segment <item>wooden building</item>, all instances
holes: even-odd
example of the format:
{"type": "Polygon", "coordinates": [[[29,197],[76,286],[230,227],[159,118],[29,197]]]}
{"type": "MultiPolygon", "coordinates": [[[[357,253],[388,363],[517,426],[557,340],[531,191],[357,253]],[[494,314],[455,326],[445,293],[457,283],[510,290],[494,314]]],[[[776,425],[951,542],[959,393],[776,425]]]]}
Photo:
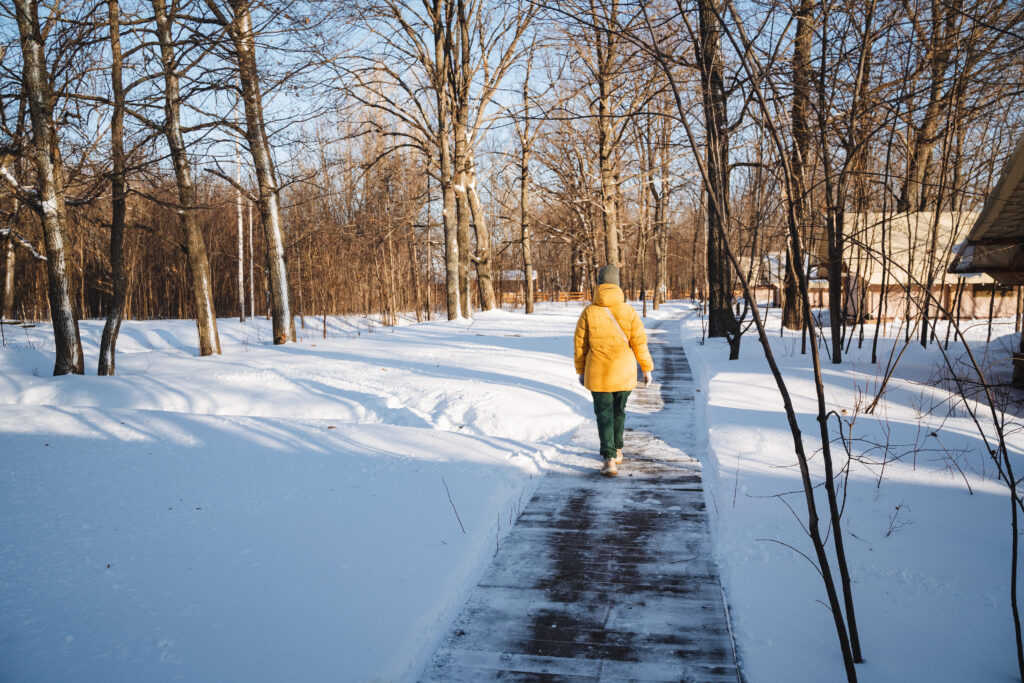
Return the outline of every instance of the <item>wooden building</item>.
{"type": "MultiPolygon", "coordinates": [[[[739,264],[758,303],[770,307],[776,307],[781,305],[784,259],[784,254],[780,252],[769,252],[762,255],[760,259],[753,259],[747,255],[738,257],[739,264]]],[[[734,285],[734,299],[742,299],[744,295],[738,278],[734,285]]]]}
{"type": "MultiPolygon", "coordinates": [[[[983,273],[1007,287],[1024,285],[1024,137],[1022,137],[1004,168],[1000,178],[962,244],[958,245],[955,256],[949,270],[955,273],[983,273]]],[[[1017,352],[1014,356],[1014,384],[1024,387],[1024,333],[1017,352]]]]}
{"type": "Polygon", "coordinates": [[[918,212],[914,213],[870,213],[849,215],[847,221],[844,252],[845,310],[848,319],[858,320],[862,317],[870,320],[918,317],[927,299],[931,318],[944,318],[947,311],[950,316],[963,319],[1013,316],[1016,311],[1016,293],[986,273],[951,272],[948,268],[955,247],[978,218],[978,214],[971,212],[918,212]],[[925,295],[926,288],[930,290],[930,297],[925,295]]]}

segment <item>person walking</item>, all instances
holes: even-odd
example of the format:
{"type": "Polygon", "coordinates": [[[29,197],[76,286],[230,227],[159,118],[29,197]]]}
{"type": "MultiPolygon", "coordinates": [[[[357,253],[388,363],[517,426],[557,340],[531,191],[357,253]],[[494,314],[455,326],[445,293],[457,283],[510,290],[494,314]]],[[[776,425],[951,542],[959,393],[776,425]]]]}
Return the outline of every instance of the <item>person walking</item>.
{"type": "Polygon", "coordinates": [[[643,372],[645,388],[652,380],[653,362],[647,346],[646,335],[642,320],[633,307],[625,303],[624,293],[620,287],[619,270],[614,264],[600,268],[593,302],[584,309],[577,322],[574,338],[574,362],[580,384],[592,392],[600,442],[600,454],[604,461],[601,474],[612,477],[618,474],[617,464],[621,464],[626,401],[637,383],[636,368],[638,361],[643,372]]]}

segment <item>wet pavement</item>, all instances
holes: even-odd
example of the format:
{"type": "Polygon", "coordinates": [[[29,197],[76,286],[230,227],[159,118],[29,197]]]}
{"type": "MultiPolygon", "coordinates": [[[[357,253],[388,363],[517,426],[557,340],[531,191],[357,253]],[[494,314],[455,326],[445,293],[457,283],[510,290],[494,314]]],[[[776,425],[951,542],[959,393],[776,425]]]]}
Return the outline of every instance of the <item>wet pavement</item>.
{"type": "Polygon", "coordinates": [[[624,463],[617,478],[600,477],[596,455],[593,469],[545,476],[421,678],[432,681],[689,681],[707,683],[740,681],[721,587],[711,550],[699,463],[679,447],[694,447],[693,386],[689,366],[678,339],[668,333],[678,327],[676,320],[648,326],[657,382],[649,389],[638,388],[629,399],[624,463]]]}

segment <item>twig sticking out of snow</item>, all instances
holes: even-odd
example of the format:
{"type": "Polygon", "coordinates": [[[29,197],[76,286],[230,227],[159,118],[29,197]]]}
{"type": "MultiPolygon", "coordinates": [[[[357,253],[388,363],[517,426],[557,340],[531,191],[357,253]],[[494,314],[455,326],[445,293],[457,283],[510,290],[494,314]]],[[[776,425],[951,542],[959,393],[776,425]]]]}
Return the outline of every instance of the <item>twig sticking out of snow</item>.
{"type": "Polygon", "coordinates": [[[456,517],[461,529],[464,534],[466,534],[466,531],[453,501],[451,496],[450,491],[444,479],[443,475],[441,475],[442,482],[446,491],[448,498],[456,517]]]}
{"type": "Polygon", "coordinates": [[[889,528],[884,537],[888,537],[892,534],[911,524],[912,522],[905,520],[899,520],[899,516],[900,514],[906,506],[902,501],[899,505],[896,505],[894,511],[889,516],[889,528]]]}

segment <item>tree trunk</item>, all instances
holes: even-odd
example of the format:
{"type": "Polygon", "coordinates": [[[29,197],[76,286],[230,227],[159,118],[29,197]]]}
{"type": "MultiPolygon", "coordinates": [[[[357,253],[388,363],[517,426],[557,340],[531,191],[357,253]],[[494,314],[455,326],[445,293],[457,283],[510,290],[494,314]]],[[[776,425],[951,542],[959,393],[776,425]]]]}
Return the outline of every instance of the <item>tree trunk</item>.
{"type": "Polygon", "coordinates": [[[531,159],[533,142],[536,132],[531,133],[529,89],[530,73],[532,66],[533,53],[532,48],[526,64],[526,71],[522,85],[522,106],[523,116],[522,127],[519,131],[521,148],[520,167],[520,222],[521,232],[520,236],[523,259],[525,307],[525,314],[532,314],[534,310],[535,287],[531,233],[528,210],[530,174],[529,164],[531,159]]]}
{"type": "Polygon", "coordinates": [[[236,206],[237,228],[237,255],[238,259],[237,274],[238,299],[239,307],[239,320],[244,323],[246,318],[245,311],[245,270],[244,266],[245,252],[243,212],[243,201],[241,189],[241,164],[239,158],[237,140],[234,144],[236,172],[235,176],[236,184],[236,206]]]}
{"type": "Polygon", "coordinates": [[[667,296],[667,281],[668,231],[667,214],[670,178],[670,144],[671,128],[665,119],[659,123],[662,127],[662,134],[658,151],[660,158],[660,190],[655,198],[654,248],[656,265],[655,280],[655,291],[653,299],[653,310],[658,310],[660,305],[665,303],[667,296]]]}
{"type": "Polygon", "coordinates": [[[432,202],[431,195],[431,179],[428,172],[426,179],[426,196],[427,200],[426,215],[426,238],[425,242],[426,254],[426,272],[427,278],[425,296],[425,309],[426,319],[429,321],[433,319],[433,303],[434,281],[433,258],[433,249],[432,245],[433,233],[430,210],[432,202]]]}
{"type": "MultiPolygon", "coordinates": [[[[614,140],[611,85],[609,73],[602,73],[599,80],[598,119],[599,167],[601,197],[602,221],[604,236],[604,259],[606,264],[621,266],[621,259],[618,235],[618,223],[617,186],[614,167],[614,140]]],[[[606,54],[602,57],[602,64],[612,58],[606,54]]],[[[606,46],[606,50],[611,51],[612,46],[606,46]]],[[[603,40],[599,35],[598,42],[603,40]]]]}
{"type": "Polygon", "coordinates": [[[422,300],[418,268],[418,259],[416,245],[415,227],[410,225],[408,237],[408,246],[410,266],[410,280],[413,293],[413,300],[416,318],[417,322],[422,322],[423,316],[422,300]]]}
{"type": "Polygon", "coordinates": [[[667,288],[667,231],[664,225],[664,212],[665,208],[660,198],[656,208],[656,218],[654,230],[655,275],[655,289],[652,300],[653,310],[659,310],[660,305],[666,302],[667,288]]]}
{"type": "Polygon", "coordinates": [[[465,318],[472,318],[471,296],[469,275],[470,259],[470,226],[472,215],[468,194],[469,172],[469,147],[465,120],[469,116],[468,101],[457,92],[455,100],[457,104],[453,119],[453,128],[455,145],[454,156],[455,173],[456,179],[453,187],[456,197],[457,235],[459,254],[458,269],[461,315],[465,318]]]}
{"type": "Polygon", "coordinates": [[[14,297],[14,272],[16,263],[15,259],[14,240],[10,235],[5,242],[5,269],[2,312],[2,319],[8,320],[13,319],[14,297]]]}
{"type": "MultiPolygon", "coordinates": [[[[794,208],[793,214],[797,223],[795,232],[804,240],[808,237],[809,230],[806,224],[807,186],[806,176],[811,145],[811,135],[808,123],[810,104],[811,54],[814,31],[813,11],[816,0],[801,0],[797,13],[796,35],[794,45],[792,75],[793,91],[791,113],[793,144],[791,160],[794,190],[798,196],[793,198],[794,208]]],[[[787,267],[784,274],[783,324],[787,329],[796,330],[803,328],[803,304],[795,268],[801,268],[803,264],[793,264],[793,268],[787,267]]]]}
{"type": "MultiPolygon", "coordinates": [[[[460,253],[458,235],[458,225],[457,208],[452,176],[452,161],[447,129],[446,105],[439,114],[439,128],[438,139],[440,161],[439,182],[442,195],[442,218],[445,242],[446,298],[447,316],[449,320],[454,320],[462,317],[461,292],[459,285],[459,275],[460,253]]],[[[439,93],[438,98],[446,100],[447,95],[439,93]]]]}
{"type": "Polygon", "coordinates": [[[124,127],[125,99],[122,81],[122,58],[120,41],[119,10],[118,0],[107,0],[111,51],[111,76],[113,100],[111,127],[111,143],[112,161],[111,192],[112,210],[110,244],[110,257],[113,285],[113,293],[102,335],[98,366],[98,375],[115,375],[116,345],[126,301],[126,273],[124,259],[124,236],[126,209],[126,164],[124,150],[124,127]]]}
{"type": "MultiPolygon", "coordinates": [[[[16,260],[14,236],[11,232],[4,241],[4,251],[5,267],[2,308],[0,312],[0,319],[10,320],[15,318],[14,303],[14,291],[16,260]]],[[[19,200],[17,195],[13,195],[14,207],[8,224],[11,229],[16,225],[23,205],[19,200]]],[[[17,159],[18,170],[15,177],[19,183],[23,174],[20,172],[21,160],[17,159]]],[[[19,120],[23,122],[23,109],[20,113],[19,120]]],[[[23,130],[19,124],[19,137],[23,130]]],[[[2,166],[2,159],[0,159],[0,166],[2,166]]]]}
{"type": "Polygon", "coordinates": [[[831,360],[832,364],[840,364],[842,360],[842,335],[841,326],[844,320],[843,311],[843,298],[842,266],[844,235],[844,213],[839,206],[832,206],[827,209],[826,224],[826,232],[828,239],[828,267],[827,272],[829,292],[829,300],[831,343],[832,347],[831,360]]]}
{"type": "Polygon", "coordinates": [[[470,161],[470,171],[467,177],[467,193],[469,204],[471,209],[477,243],[476,255],[474,261],[476,267],[481,309],[485,311],[492,310],[497,307],[491,265],[491,248],[490,237],[486,217],[476,187],[475,165],[470,161]]]}
{"type": "Polygon", "coordinates": [[[471,15],[473,8],[464,0],[456,0],[459,64],[450,83],[455,106],[453,122],[455,143],[456,190],[458,205],[458,232],[460,263],[459,273],[463,316],[469,318],[472,314],[469,268],[471,260],[475,266],[480,299],[479,304],[482,310],[491,310],[495,308],[495,298],[490,265],[490,241],[486,219],[477,193],[474,154],[470,139],[470,90],[473,71],[472,62],[471,15]],[[477,243],[476,253],[471,258],[470,239],[470,223],[472,219],[477,243]]]}
{"type": "Polygon", "coordinates": [[[929,68],[928,101],[919,126],[914,127],[909,140],[907,176],[897,203],[897,212],[914,212],[922,210],[927,204],[927,187],[922,183],[938,140],[938,130],[943,111],[947,105],[950,89],[943,90],[943,84],[946,80],[956,33],[956,18],[960,15],[962,2],[941,0],[932,0],[931,13],[931,35],[926,58],[929,68]]]}
{"type": "Polygon", "coordinates": [[[253,239],[252,202],[247,200],[247,235],[249,259],[249,318],[255,318],[255,281],[254,262],[253,239]]]}
{"type": "Polygon", "coordinates": [[[529,222],[528,208],[529,167],[530,153],[525,136],[522,141],[523,145],[520,172],[520,212],[521,240],[523,259],[523,265],[525,281],[525,314],[532,314],[534,310],[535,286],[533,275],[533,264],[531,238],[531,228],[529,222]]]}
{"type": "Polygon", "coordinates": [[[228,31],[232,41],[237,64],[245,115],[245,134],[253,161],[253,167],[257,183],[260,219],[263,229],[267,255],[273,336],[273,344],[283,344],[296,338],[294,320],[290,307],[288,282],[283,239],[283,225],[276,174],[265,124],[256,55],[255,39],[248,0],[228,0],[234,16],[233,21],[221,15],[214,0],[206,0],[228,31]]]}
{"type": "Polygon", "coordinates": [[[196,217],[198,200],[181,128],[179,85],[174,52],[171,20],[168,16],[164,0],[152,0],[165,82],[165,115],[164,132],[170,152],[175,173],[179,205],[179,223],[185,235],[191,288],[195,309],[199,343],[199,355],[204,356],[221,353],[220,345],[213,303],[212,282],[205,244],[196,217]]]}
{"type": "Polygon", "coordinates": [[[1014,328],[1016,333],[1021,333],[1022,329],[1022,311],[1024,311],[1024,286],[1016,286],[1016,299],[1015,322],[1014,328]]]}
{"type": "Polygon", "coordinates": [[[647,314],[647,298],[646,275],[647,248],[647,234],[641,235],[641,242],[638,249],[640,276],[640,297],[642,301],[642,316],[646,318],[647,314]]]}
{"type": "Polygon", "coordinates": [[[431,84],[437,99],[437,127],[435,133],[438,158],[438,178],[442,201],[442,221],[444,236],[445,285],[447,318],[452,321],[461,317],[461,299],[459,287],[459,251],[456,201],[453,185],[452,155],[449,137],[449,129],[451,120],[452,100],[450,81],[452,42],[451,30],[454,6],[450,0],[432,0],[427,7],[432,25],[434,44],[434,55],[430,70],[431,84]]]}
{"type": "Polygon", "coordinates": [[[472,300],[469,276],[469,269],[471,257],[470,240],[470,225],[472,213],[468,196],[468,184],[470,179],[471,165],[468,131],[470,111],[471,46],[469,12],[466,0],[455,0],[457,16],[457,39],[453,40],[452,61],[458,60],[457,64],[453,64],[453,74],[447,83],[451,90],[453,135],[454,141],[455,190],[457,203],[457,236],[459,251],[459,280],[461,313],[464,318],[472,318],[472,300]]]}
{"type": "Polygon", "coordinates": [[[23,82],[28,100],[33,133],[32,157],[35,163],[40,211],[47,255],[48,298],[56,351],[53,375],[84,374],[84,362],[77,320],[74,316],[69,292],[64,243],[66,228],[63,169],[57,142],[56,126],[53,118],[54,98],[50,76],[46,68],[44,40],[40,29],[37,0],[15,0],[15,12],[20,34],[23,63],[23,82]]]}
{"type": "Polygon", "coordinates": [[[739,326],[732,310],[732,272],[725,254],[724,236],[728,225],[728,195],[729,189],[728,140],[724,78],[724,68],[721,47],[722,30],[718,18],[720,14],[717,0],[700,0],[699,20],[700,46],[698,58],[702,82],[702,97],[706,135],[706,161],[709,186],[707,206],[708,218],[707,270],[708,278],[708,337],[726,337],[730,343],[730,358],[738,358],[739,342],[739,326]]]}
{"type": "Polygon", "coordinates": [[[472,305],[469,274],[470,256],[470,231],[471,213],[465,193],[459,189],[464,188],[465,174],[459,174],[460,180],[455,186],[456,194],[456,214],[457,218],[456,231],[459,258],[458,265],[459,290],[460,294],[460,316],[467,319],[472,317],[472,305]]]}
{"type": "Polygon", "coordinates": [[[648,239],[652,231],[652,224],[656,221],[654,205],[657,201],[658,193],[653,186],[655,153],[650,144],[650,135],[646,136],[640,136],[638,150],[642,165],[638,190],[637,205],[638,229],[636,253],[630,279],[634,281],[639,274],[639,286],[637,299],[642,300],[642,314],[645,318],[647,314],[646,279],[646,267],[648,239]]]}

